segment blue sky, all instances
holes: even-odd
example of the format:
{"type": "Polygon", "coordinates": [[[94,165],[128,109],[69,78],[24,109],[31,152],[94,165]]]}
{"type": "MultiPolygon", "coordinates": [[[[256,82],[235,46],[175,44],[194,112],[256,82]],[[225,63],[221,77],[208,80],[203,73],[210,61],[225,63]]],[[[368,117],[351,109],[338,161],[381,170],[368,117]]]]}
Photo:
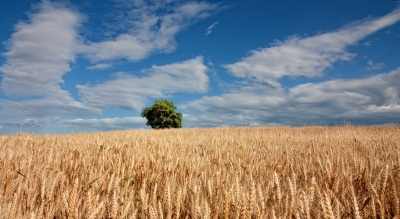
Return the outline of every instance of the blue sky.
{"type": "Polygon", "coordinates": [[[140,116],[141,110],[158,99],[170,99],[183,114],[183,127],[204,127],[262,125],[335,125],[347,122],[354,124],[387,124],[400,122],[400,1],[343,0],[327,1],[212,1],[158,0],[50,1],[20,0],[0,2],[0,71],[1,75],[0,108],[0,133],[4,134],[22,131],[40,133],[62,133],[147,128],[145,119],[140,116]]]}

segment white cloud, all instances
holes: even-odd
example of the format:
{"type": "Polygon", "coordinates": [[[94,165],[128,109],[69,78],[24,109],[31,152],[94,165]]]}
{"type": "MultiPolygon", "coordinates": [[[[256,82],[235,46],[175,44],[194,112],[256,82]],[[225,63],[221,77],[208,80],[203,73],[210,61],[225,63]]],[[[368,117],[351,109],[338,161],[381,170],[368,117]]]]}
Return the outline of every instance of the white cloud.
{"type": "Polygon", "coordinates": [[[79,44],[77,29],[80,25],[82,21],[82,15],[63,4],[48,1],[44,1],[35,6],[36,12],[29,14],[29,21],[20,21],[15,27],[16,31],[6,43],[8,51],[2,55],[6,58],[5,64],[0,67],[0,71],[3,75],[1,86],[4,93],[9,96],[14,97],[26,96],[30,97],[35,96],[30,100],[18,101],[0,100],[0,106],[2,107],[1,114],[5,115],[46,117],[50,115],[70,115],[74,113],[81,114],[97,114],[101,111],[99,110],[84,106],[72,98],[69,92],[61,89],[60,84],[64,82],[62,78],[70,69],[69,63],[74,62],[76,53],[76,45],[79,44]]]}
{"type": "Polygon", "coordinates": [[[20,127],[41,127],[43,123],[49,121],[46,119],[28,118],[27,118],[23,120],[14,120],[2,121],[1,123],[5,125],[10,125],[20,127]]]}
{"type": "Polygon", "coordinates": [[[259,121],[257,116],[238,114],[223,114],[207,113],[202,114],[198,115],[183,114],[182,122],[184,127],[192,128],[193,127],[216,127],[239,126],[245,126],[250,125],[248,126],[273,125],[278,125],[274,123],[265,123],[259,121]]]}
{"type": "Polygon", "coordinates": [[[77,85],[79,92],[82,96],[83,103],[88,106],[102,108],[119,108],[130,109],[138,111],[144,106],[148,98],[157,98],[166,97],[171,94],[180,92],[183,93],[202,93],[207,92],[209,80],[207,75],[208,67],[203,64],[203,57],[199,56],[198,57],[182,62],[175,63],[163,66],[153,66],[149,69],[141,71],[147,75],[143,77],[139,77],[126,73],[115,73],[116,78],[99,84],[92,85],[88,84],[84,85],[77,85]]]}
{"type": "Polygon", "coordinates": [[[130,61],[138,61],[148,57],[151,53],[158,52],[169,52],[175,50],[176,45],[175,36],[185,28],[199,20],[209,16],[220,8],[218,4],[210,4],[206,2],[190,2],[182,4],[171,1],[154,1],[150,2],[140,1],[118,1],[124,6],[123,11],[124,14],[119,16],[118,23],[121,24],[120,29],[126,30],[126,32],[119,34],[113,39],[100,42],[92,42],[82,48],[82,52],[85,53],[88,58],[94,62],[124,58],[130,61]]]}
{"type": "Polygon", "coordinates": [[[74,49],[77,43],[78,34],[76,29],[82,21],[82,16],[78,13],[68,9],[64,5],[47,1],[44,1],[39,4],[37,13],[29,14],[29,22],[20,21],[15,27],[16,31],[7,42],[7,47],[9,51],[3,54],[7,60],[0,70],[3,74],[3,78],[1,87],[6,95],[14,95],[29,96],[33,95],[44,96],[48,95],[49,91],[59,90],[59,84],[63,83],[62,76],[70,70],[68,62],[74,62],[75,51],[74,49]]]}
{"type": "Polygon", "coordinates": [[[370,71],[382,69],[385,65],[384,63],[376,63],[376,64],[371,60],[369,60],[368,63],[367,70],[370,71]]]}
{"type": "Polygon", "coordinates": [[[242,59],[242,60],[233,64],[223,65],[232,75],[237,77],[253,79],[260,82],[264,82],[274,86],[280,86],[278,79],[284,76],[299,76],[314,77],[321,76],[326,68],[331,68],[333,63],[342,60],[351,60],[355,55],[346,51],[346,47],[356,44],[360,40],[373,33],[385,27],[392,25],[400,20],[400,7],[392,12],[382,17],[354,23],[332,32],[305,38],[301,38],[296,36],[289,38],[283,42],[277,42],[270,47],[251,51],[251,55],[242,59]]]}
{"type": "Polygon", "coordinates": [[[191,101],[178,107],[188,112],[197,112],[206,113],[199,116],[191,116],[191,121],[202,121],[204,127],[207,124],[216,125],[211,120],[219,121],[223,124],[236,124],[236,121],[221,120],[225,115],[229,115],[235,118],[241,118],[240,122],[247,121],[251,123],[268,124],[281,124],[290,125],[336,123],[342,122],[345,118],[355,122],[371,124],[374,123],[389,123],[399,121],[400,117],[400,68],[388,73],[376,75],[368,78],[345,80],[335,80],[317,83],[311,83],[299,85],[290,89],[286,92],[280,88],[273,89],[263,85],[246,86],[218,96],[204,97],[198,100],[191,101]],[[203,119],[207,116],[208,120],[203,119]]]}
{"type": "Polygon", "coordinates": [[[103,131],[109,130],[122,129],[145,128],[146,126],[146,119],[141,117],[126,117],[122,118],[114,118],[92,119],[76,119],[64,120],[60,122],[61,125],[66,126],[75,126],[88,128],[92,128],[98,130],[105,130],[103,131]]]}
{"type": "Polygon", "coordinates": [[[206,35],[212,34],[211,33],[212,31],[216,26],[219,22],[216,22],[214,23],[207,28],[206,31],[206,35]]]}
{"type": "Polygon", "coordinates": [[[3,100],[0,101],[0,105],[2,109],[1,112],[2,115],[12,116],[31,117],[43,117],[69,115],[88,115],[101,114],[101,110],[90,106],[86,106],[80,102],[74,100],[68,96],[58,96],[50,97],[42,99],[36,99],[19,101],[3,100]]]}
{"type": "Polygon", "coordinates": [[[371,47],[372,46],[371,41],[368,41],[362,44],[363,45],[367,47],[371,47]]]}
{"type": "MultiPolygon", "coordinates": [[[[132,8],[123,8],[129,13],[121,18],[124,22],[126,33],[119,34],[114,40],[106,41],[84,45],[77,30],[83,21],[84,16],[65,4],[45,0],[34,6],[34,12],[29,14],[29,20],[19,22],[15,27],[15,31],[7,42],[7,52],[3,54],[6,59],[5,63],[0,67],[0,71],[3,75],[1,86],[4,93],[11,97],[30,97],[30,100],[0,100],[0,106],[2,107],[1,114],[26,117],[30,116],[45,117],[52,115],[90,115],[102,113],[100,109],[95,107],[112,107],[121,105],[126,108],[138,110],[148,97],[162,97],[177,92],[205,92],[208,86],[207,67],[203,65],[201,57],[185,62],[162,66],[154,66],[145,72],[149,77],[137,78],[131,75],[123,73],[116,74],[117,79],[100,85],[86,85],[78,86],[83,96],[83,103],[74,100],[69,92],[61,89],[60,84],[64,83],[62,78],[70,69],[70,63],[75,61],[75,56],[79,53],[84,53],[93,61],[105,60],[119,58],[125,58],[131,61],[136,61],[146,57],[154,51],[171,51],[175,45],[174,38],[179,31],[195,22],[208,16],[218,10],[219,4],[209,4],[205,2],[195,2],[170,4],[164,1],[156,1],[151,3],[138,1],[133,2],[132,8]],[[118,92],[112,94],[103,92],[103,88],[118,92]],[[113,87],[124,83],[124,88],[113,87]],[[100,103],[104,100],[110,101],[110,103],[100,103]]],[[[88,70],[105,69],[113,65],[108,63],[98,63],[87,68],[88,70]]]]}
{"type": "Polygon", "coordinates": [[[89,70],[102,70],[112,67],[112,64],[104,63],[100,63],[96,64],[92,66],[87,67],[86,69],[89,70]]]}

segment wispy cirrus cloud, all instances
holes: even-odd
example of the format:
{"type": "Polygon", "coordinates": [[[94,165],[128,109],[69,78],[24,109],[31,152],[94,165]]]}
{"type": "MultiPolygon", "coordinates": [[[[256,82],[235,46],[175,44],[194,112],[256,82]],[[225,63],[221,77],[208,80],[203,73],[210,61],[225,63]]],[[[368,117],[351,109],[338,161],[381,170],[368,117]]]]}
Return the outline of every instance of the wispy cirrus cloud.
{"type": "Polygon", "coordinates": [[[126,73],[121,72],[115,74],[115,79],[110,80],[103,83],[95,84],[77,85],[78,91],[82,96],[82,100],[85,105],[98,108],[121,108],[139,111],[144,105],[148,98],[163,98],[174,93],[203,93],[207,91],[208,87],[209,79],[207,75],[208,67],[203,64],[203,56],[198,56],[196,58],[163,66],[159,66],[153,65],[150,69],[142,70],[142,72],[146,76],[140,77],[126,73]]]}
{"type": "Polygon", "coordinates": [[[117,26],[122,33],[116,35],[114,39],[97,42],[90,42],[82,48],[82,52],[93,62],[123,58],[132,61],[138,61],[148,57],[151,53],[168,52],[175,50],[176,45],[175,38],[179,32],[198,21],[211,15],[223,7],[219,4],[212,4],[205,2],[193,2],[182,3],[175,1],[118,1],[119,4],[124,6],[122,14],[117,15],[117,20],[120,26],[117,26]]]}
{"type": "Polygon", "coordinates": [[[74,119],[64,120],[59,123],[63,126],[73,126],[87,128],[92,128],[92,129],[105,131],[119,129],[117,130],[126,129],[141,128],[145,128],[145,126],[146,120],[142,117],[126,117],[122,118],[114,118],[92,119],[74,119]]]}
{"type": "Polygon", "coordinates": [[[383,63],[375,63],[371,60],[370,60],[366,63],[368,63],[367,69],[368,71],[379,70],[385,67],[385,64],[383,63]]]}
{"type": "Polygon", "coordinates": [[[206,30],[206,35],[212,34],[211,33],[212,31],[216,26],[219,22],[214,22],[213,24],[209,26],[206,30]]]}
{"type": "Polygon", "coordinates": [[[64,96],[61,95],[57,96],[49,97],[38,99],[15,101],[11,100],[1,100],[0,105],[2,107],[1,114],[8,116],[33,117],[38,117],[40,118],[52,116],[77,115],[92,115],[101,114],[101,109],[89,106],[87,106],[80,102],[75,100],[67,94],[64,96]]]}
{"type": "Polygon", "coordinates": [[[368,41],[362,44],[362,45],[366,47],[371,47],[372,46],[371,41],[368,41]]]}
{"type": "Polygon", "coordinates": [[[87,70],[103,70],[111,67],[114,65],[107,63],[99,63],[97,64],[96,64],[92,66],[86,67],[87,70]]]}
{"type": "Polygon", "coordinates": [[[285,76],[297,77],[298,76],[313,77],[322,76],[325,69],[331,68],[334,62],[351,60],[356,55],[346,51],[347,47],[355,44],[367,36],[381,29],[394,24],[400,20],[400,6],[392,12],[382,17],[353,23],[335,31],[305,38],[294,36],[289,38],[283,42],[278,41],[271,45],[271,47],[251,51],[250,55],[235,63],[223,66],[235,77],[252,79],[260,82],[267,83],[276,87],[280,86],[279,79],[285,76]]]}
{"type": "Polygon", "coordinates": [[[5,125],[10,125],[20,127],[41,127],[43,123],[47,122],[47,120],[45,119],[29,118],[25,118],[27,119],[19,120],[10,120],[2,121],[1,123],[5,125]]]}

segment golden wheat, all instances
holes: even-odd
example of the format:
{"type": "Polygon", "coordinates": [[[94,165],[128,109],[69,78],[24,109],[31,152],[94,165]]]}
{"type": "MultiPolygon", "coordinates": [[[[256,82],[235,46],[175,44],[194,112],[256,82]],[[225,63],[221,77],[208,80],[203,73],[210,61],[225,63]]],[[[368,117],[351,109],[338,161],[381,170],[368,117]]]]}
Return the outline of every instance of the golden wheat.
{"type": "Polygon", "coordinates": [[[194,218],[375,218],[399,218],[400,155],[400,126],[339,126],[335,127],[307,126],[303,127],[258,127],[190,129],[117,131],[90,133],[77,133],[65,135],[39,135],[22,133],[0,136],[0,219],[7,218],[194,218]]]}

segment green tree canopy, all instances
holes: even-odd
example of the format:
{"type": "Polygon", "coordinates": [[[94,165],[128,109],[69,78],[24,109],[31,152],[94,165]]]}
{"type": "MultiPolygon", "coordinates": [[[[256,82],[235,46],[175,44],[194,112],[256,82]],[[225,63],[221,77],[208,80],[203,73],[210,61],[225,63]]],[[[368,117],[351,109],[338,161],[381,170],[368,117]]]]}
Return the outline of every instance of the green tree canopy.
{"type": "Polygon", "coordinates": [[[154,129],[175,128],[181,128],[182,126],[182,113],[178,112],[174,112],[177,108],[172,101],[164,100],[155,100],[154,105],[149,107],[147,107],[142,111],[141,116],[146,118],[148,120],[147,121],[146,125],[150,126],[154,129]]]}

